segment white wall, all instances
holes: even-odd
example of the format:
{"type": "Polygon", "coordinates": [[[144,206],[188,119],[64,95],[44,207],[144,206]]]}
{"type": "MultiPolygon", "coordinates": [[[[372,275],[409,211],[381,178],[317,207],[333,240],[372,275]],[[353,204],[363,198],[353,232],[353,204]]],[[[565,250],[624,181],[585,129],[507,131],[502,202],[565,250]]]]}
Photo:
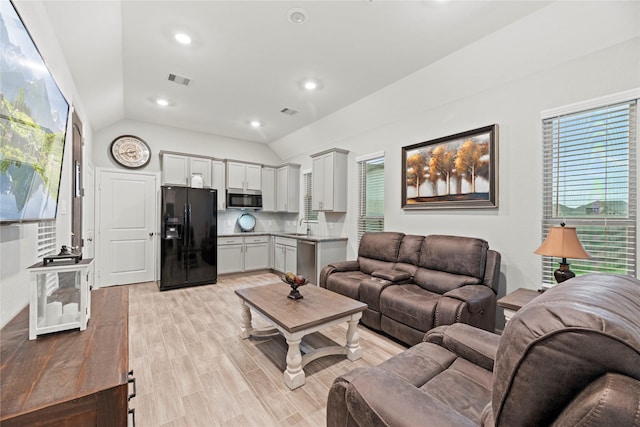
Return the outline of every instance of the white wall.
{"type": "Polygon", "coordinates": [[[597,2],[557,2],[351,105],[305,128],[270,144],[286,161],[300,163],[303,169],[311,167],[310,154],[332,146],[350,150],[349,190],[349,214],[343,215],[333,214],[322,222],[349,237],[349,257],[355,256],[357,198],[358,190],[355,157],[385,150],[385,229],[416,234],[449,234],[481,237],[502,254],[502,292],[522,287],[537,289],[541,282],[541,258],[532,253],[541,243],[542,160],[541,111],[630,89],[640,87],[640,2],[597,2]],[[401,147],[488,125],[499,124],[499,208],[478,210],[407,211],[401,210],[401,147]]]}
{"type": "MultiPolygon", "coordinates": [[[[26,268],[37,262],[37,223],[0,225],[0,328],[4,325],[28,304],[30,295],[29,278],[26,268]]],[[[91,156],[92,131],[83,113],[82,103],[54,33],[49,23],[42,1],[16,1],[15,6],[58,85],[68,102],[75,106],[84,125],[85,149],[85,159],[91,156]]],[[[63,172],[61,180],[57,221],[57,248],[64,244],[70,245],[72,196],[71,189],[71,128],[69,124],[63,162],[63,172]]]]}
{"type": "Polygon", "coordinates": [[[121,135],[134,135],[143,139],[151,147],[152,155],[150,163],[143,170],[147,172],[160,172],[160,161],[159,152],[163,150],[215,157],[223,159],[227,158],[252,162],[277,165],[281,163],[281,159],[268,145],[259,143],[180,129],[131,120],[123,120],[95,132],[93,161],[96,167],[113,168],[118,167],[109,154],[110,143],[117,137],[121,135]]]}

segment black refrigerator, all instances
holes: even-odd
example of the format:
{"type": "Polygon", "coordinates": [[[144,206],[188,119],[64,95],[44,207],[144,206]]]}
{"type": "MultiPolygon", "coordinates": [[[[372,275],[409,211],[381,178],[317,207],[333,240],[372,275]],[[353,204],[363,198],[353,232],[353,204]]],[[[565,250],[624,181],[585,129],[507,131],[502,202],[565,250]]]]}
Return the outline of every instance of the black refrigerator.
{"type": "Polygon", "coordinates": [[[217,191],[212,189],[192,188],[169,186],[162,186],[161,226],[161,277],[159,283],[160,291],[190,286],[216,283],[217,279],[217,191]]]}

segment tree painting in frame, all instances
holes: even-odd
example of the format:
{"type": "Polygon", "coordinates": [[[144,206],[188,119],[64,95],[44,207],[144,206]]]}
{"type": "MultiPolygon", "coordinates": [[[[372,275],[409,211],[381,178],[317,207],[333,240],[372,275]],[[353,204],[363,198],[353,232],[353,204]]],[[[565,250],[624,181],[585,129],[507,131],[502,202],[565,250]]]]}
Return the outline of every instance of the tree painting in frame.
{"type": "Polygon", "coordinates": [[[488,208],[497,208],[497,137],[498,125],[494,124],[488,126],[408,146],[402,147],[402,209],[488,208]]]}

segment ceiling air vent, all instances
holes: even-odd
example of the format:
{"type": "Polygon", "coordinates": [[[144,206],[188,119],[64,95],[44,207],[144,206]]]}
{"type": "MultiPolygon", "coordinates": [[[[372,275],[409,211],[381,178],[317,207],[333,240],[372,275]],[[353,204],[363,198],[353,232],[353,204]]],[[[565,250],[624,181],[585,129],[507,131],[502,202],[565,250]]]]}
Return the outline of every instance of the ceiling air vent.
{"type": "Polygon", "coordinates": [[[169,74],[168,80],[176,83],[181,85],[188,86],[191,81],[191,79],[181,76],[174,74],[169,74]]]}
{"type": "Polygon", "coordinates": [[[298,111],[288,108],[283,108],[280,112],[288,115],[294,115],[298,113],[298,111]]]}

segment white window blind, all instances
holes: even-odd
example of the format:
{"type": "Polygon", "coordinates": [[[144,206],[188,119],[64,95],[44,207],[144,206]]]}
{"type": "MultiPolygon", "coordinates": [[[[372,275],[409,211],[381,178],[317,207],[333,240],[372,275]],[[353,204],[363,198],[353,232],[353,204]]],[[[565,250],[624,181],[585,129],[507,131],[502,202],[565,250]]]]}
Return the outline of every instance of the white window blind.
{"type": "MultiPolygon", "coordinates": [[[[575,226],[580,240],[587,251],[592,255],[592,259],[570,260],[572,270],[578,275],[590,272],[616,273],[636,276],[637,244],[636,238],[637,214],[637,182],[636,159],[637,131],[637,100],[633,100],[543,119],[544,150],[543,155],[543,210],[542,239],[546,238],[549,228],[564,222],[569,226],[575,226]]],[[[543,256],[542,269],[543,284],[553,284],[553,272],[561,260],[543,256]]]]}
{"type": "Polygon", "coordinates": [[[37,246],[37,259],[42,259],[45,255],[55,254],[56,248],[56,220],[50,220],[48,221],[42,221],[38,223],[37,246]]]}
{"type": "Polygon", "coordinates": [[[318,222],[318,212],[313,210],[312,209],[312,201],[313,187],[312,172],[308,172],[303,174],[305,192],[304,193],[304,217],[306,221],[313,222],[318,222]]]}
{"type": "MultiPolygon", "coordinates": [[[[49,220],[47,221],[42,221],[38,223],[37,242],[37,257],[39,260],[48,255],[56,254],[56,220],[49,220]]],[[[47,290],[46,294],[49,295],[58,285],[58,275],[55,273],[48,273],[45,277],[46,288],[47,290]]]]}
{"type": "Polygon", "coordinates": [[[358,227],[358,245],[362,235],[366,232],[373,231],[384,231],[384,155],[373,158],[358,161],[359,179],[359,204],[358,227]]]}

